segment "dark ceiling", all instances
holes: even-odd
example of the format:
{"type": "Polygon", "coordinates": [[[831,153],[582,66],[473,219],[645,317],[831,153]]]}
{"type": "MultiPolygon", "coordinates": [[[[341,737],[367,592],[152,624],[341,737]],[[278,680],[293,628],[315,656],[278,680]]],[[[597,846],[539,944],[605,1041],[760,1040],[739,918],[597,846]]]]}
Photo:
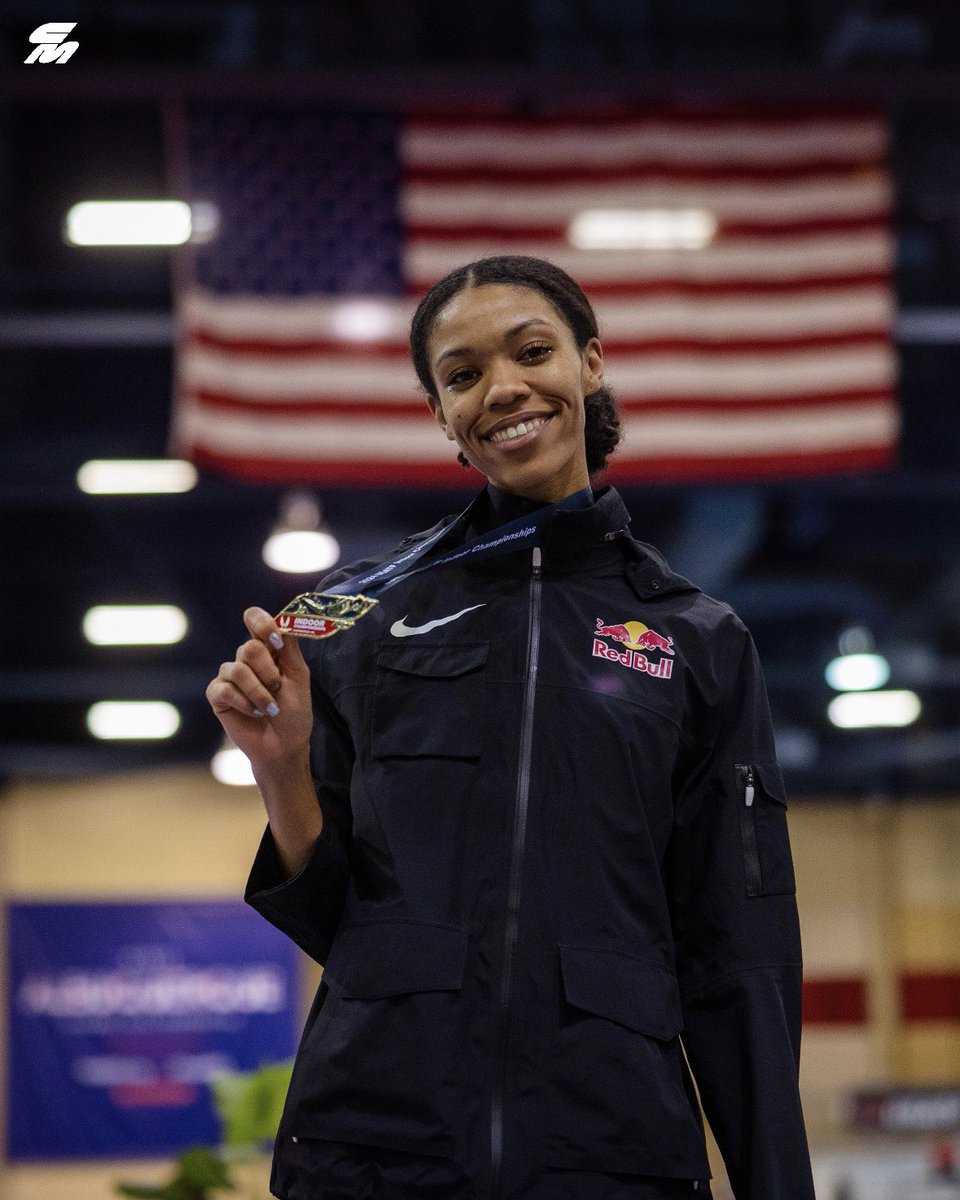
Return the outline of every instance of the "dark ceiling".
{"type": "MultiPolygon", "coordinates": [[[[171,99],[257,92],[327,98],[332,106],[398,108],[413,103],[546,107],[576,86],[590,103],[721,96],[766,102],[859,97],[883,105],[891,120],[896,201],[898,334],[904,429],[899,465],[876,475],[744,485],[626,489],[638,534],[661,547],[675,567],[735,606],[754,632],[766,670],[784,766],[795,794],[862,793],[886,797],[960,791],[960,241],[960,7],[953,3],[834,3],[797,0],[623,0],[535,0],[451,5],[435,0],[323,3],[60,3],[42,9],[44,20],[76,20],[81,49],[71,63],[32,73],[22,66],[38,6],[8,2],[0,6],[0,512],[3,584],[0,594],[0,776],[61,775],[208,758],[220,740],[203,698],[203,686],[243,634],[239,613],[251,602],[275,609],[314,580],[276,575],[260,560],[260,546],[276,517],[282,490],[204,475],[193,493],[167,497],[88,497],[73,482],[78,465],[90,457],[150,457],[166,453],[172,363],[170,259],[166,250],[84,250],[62,243],[62,215],[74,200],[98,196],[157,196],[167,189],[162,121],[171,99]],[[844,628],[866,625],[893,664],[893,685],[916,688],[924,703],[923,718],[907,732],[841,732],[828,725],[823,670],[844,628]],[[84,643],[80,620],[91,603],[160,601],[179,604],[191,617],[190,633],[177,647],[99,650],[84,643]],[[84,713],[94,699],[166,698],[180,705],[185,723],[170,743],[117,747],[97,743],[85,732],[84,713]]],[[[396,540],[465,504],[468,494],[345,489],[324,492],[323,508],[349,559],[396,540]]]]}

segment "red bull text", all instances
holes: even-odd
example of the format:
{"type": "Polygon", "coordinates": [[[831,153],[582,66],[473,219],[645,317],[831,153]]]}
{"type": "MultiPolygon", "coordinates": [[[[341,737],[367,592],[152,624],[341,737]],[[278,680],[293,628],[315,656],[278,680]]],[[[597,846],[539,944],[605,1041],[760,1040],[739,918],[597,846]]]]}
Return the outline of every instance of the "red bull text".
{"type": "Polygon", "coordinates": [[[597,618],[592,652],[593,656],[616,662],[630,669],[637,670],[657,678],[668,679],[672,676],[674,650],[672,637],[665,637],[638,620],[606,625],[597,618]],[[655,661],[649,658],[644,651],[658,653],[664,656],[655,661]],[[601,639],[608,638],[621,645],[623,649],[615,648],[601,639]]]}

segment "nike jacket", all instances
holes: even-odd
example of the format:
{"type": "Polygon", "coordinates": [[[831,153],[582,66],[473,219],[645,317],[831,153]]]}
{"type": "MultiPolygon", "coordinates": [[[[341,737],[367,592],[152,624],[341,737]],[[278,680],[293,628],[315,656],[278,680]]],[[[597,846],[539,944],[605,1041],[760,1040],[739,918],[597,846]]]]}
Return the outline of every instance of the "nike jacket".
{"type": "MultiPolygon", "coordinates": [[[[691,1181],[691,1196],[709,1175],[697,1093],[719,1144],[737,1200],[814,1200],[798,1087],[801,953],[784,793],[761,674],[751,637],[732,611],[671,571],[656,550],[630,536],[628,513],[615,490],[605,489],[588,509],[556,512],[539,548],[440,566],[398,582],[349,632],[303,646],[310,662],[316,715],[310,753],[324,828],[304,869],[286,879],[267,828],[247,885],[246,900],[325,967],[299,1049],[279,1136],[390,1149],[450,1160],[478,1200],[522,1200],[549,1178],[590,1171],[691,1181]]],[[[483,526],[484,493],[428,554],[437,556],[483,526]]],[[[359,573],[362,564],[328,577],[326,587],[359,573]]]]}

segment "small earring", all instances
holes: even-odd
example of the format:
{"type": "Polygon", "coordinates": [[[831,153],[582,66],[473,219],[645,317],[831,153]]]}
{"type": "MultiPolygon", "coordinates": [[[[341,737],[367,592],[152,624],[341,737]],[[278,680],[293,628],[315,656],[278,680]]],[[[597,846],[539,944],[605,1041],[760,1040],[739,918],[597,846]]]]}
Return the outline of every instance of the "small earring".
{"type": "Polygon", "coordinates": [[[469,469],[472,465],[462,451],[459,451],[457,457],[458,462],[464,469],[469,469]]]}

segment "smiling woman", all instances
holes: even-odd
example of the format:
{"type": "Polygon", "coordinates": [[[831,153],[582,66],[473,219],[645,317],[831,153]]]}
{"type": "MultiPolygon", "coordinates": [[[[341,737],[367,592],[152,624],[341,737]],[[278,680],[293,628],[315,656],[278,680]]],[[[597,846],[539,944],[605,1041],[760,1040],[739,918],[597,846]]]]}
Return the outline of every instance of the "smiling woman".
{"type": "Polygon", "coordinates": [[[292,625],[254,607],[244,613],[250,635],[206,693],[229,737],[249,758],[270,819],[247,885],[247,900],[325,968],[304,1033],[276,1146],[272,1190],[285,1200],[362,1195],[387,1200],[640,1200],[711,1196],[698,1090],[739,1200],[814,1200],[797,1084],[800,1020],[800,948],[784,799],[758,657],[744,625],[631,536],[626,507],[597,477],[620,436],[594,314],[578,285],[560,269],[534,258],[502,257],[466,265],[439,282],[421,301],[410,328],[413,359],[438,426],[488,482],[465,511],[407,539],[389,555],[335,571],[309,600],[325,614],[351,605],[352,620],[315,619],[301,650],[292,625]]]}

